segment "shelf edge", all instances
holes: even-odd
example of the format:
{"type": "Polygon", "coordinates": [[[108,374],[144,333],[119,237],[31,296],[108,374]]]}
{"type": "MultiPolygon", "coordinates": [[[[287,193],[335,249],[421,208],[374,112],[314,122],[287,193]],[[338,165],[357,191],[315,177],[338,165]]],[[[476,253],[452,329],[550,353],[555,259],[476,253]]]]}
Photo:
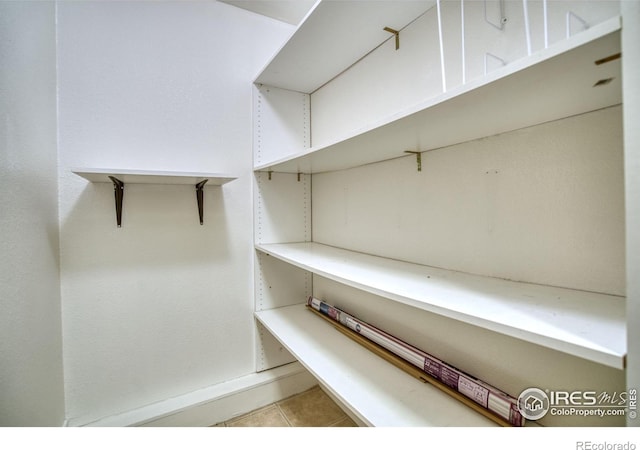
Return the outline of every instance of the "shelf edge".
{"type": "MultiPolygon", "coordinates": [[[[403,294],[365,284],[357,280],[353,280],[332,272],[326,271],[283,255],[263,244],[256,244],[255,249],[295,266],[339,283],[419,309],[436,314],[471,325],[509,336],[527,342],[538,345],[621,370],[624,369],[626,352],[620,353],[612,349],[605,349],[601,350],[540,333],[511,326],[505,323],[493,321],[489,319],[437,305],[424,302],[414,298],[407,297],[403,294]]],[[[483,276],[473,275],[477,277],[508,283],[518,283],[518,282],[483,276]]],[[[557,288],[572,291],[576,289],[557,288]]],[[[432,267],[415,264],[426,268],[432,267]]],[[[432,268],[438,270],[447,270],[445,269],[432,268]]],[[[542,285],[534,285],[536,286],[549,287],[542,285]]],[[[387,258],[380,258],[387,261],[387,258]]]]}
{"type": "Polygon", "coordinates": [[[71,172],[93,183],[112,183],[108,176],[113,176],[117,178],[129,178],[129,181],[123,180],[128,184],[196,184],[206,179],[210,179],[211,185],[220,185],[225,184],[238,178],[237,176],[229,174],[196,172],[188,172],[145,170],[122,169],[100,168],[71,168],[71,172]]]}
{"type": "MultiPolygon", "coordinates": [[[[494,83],[575,49],[621,30],[622,25],[620,16],[616,16],[607,20],[569,38],[556,43],[548,48],[539,50],[531,55],[523,57],[501,68],[497,69],[484,77],[472,80],[433,97],[424,100],[412,106],[406,108],[364,127],[359,128],[321,145],[311,147],[300,152],[254,166],[254,172],[270,171],[279,172],[278,167],[295,161],[304,159],[331,149],[353,139],[357,139],[383,127],[396,124],[415,115],[444,105],[448,102],[488,86],[494,83]]],[[[295,171],[280,168],[280,171],[288,173],[297,173],[295,171]]],[[[318,173],[313,170],[308,171],[297,171],[304,173],[318,173]]],[[[384,161],[384,160],[367,161],[368,163],[384,161]]],[[[462,142],[455,142],[448,145],[455,145],[462,142]]],[[[430,148],[422,151],[434,150],[430,148]]],[[[484,137],[479,135],[476,139],[484,137]]]]}

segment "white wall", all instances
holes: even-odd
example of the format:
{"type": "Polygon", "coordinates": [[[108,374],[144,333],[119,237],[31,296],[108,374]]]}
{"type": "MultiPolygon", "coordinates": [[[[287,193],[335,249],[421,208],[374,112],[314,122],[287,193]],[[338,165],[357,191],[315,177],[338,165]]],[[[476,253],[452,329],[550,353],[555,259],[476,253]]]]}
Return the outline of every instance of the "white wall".
{"type": "Polygon", "coordinates": [[[0,2],[0,300],[0,426],[60,426],[64,420],[64,402],[60,306],[56,128],[56,82],[55,5],[51,2],[0,2]]]}
{"type": "Polygon", "coordinates": [[[252,278],[251,107],[253,78],[291,31],[291,26],[219,2],[62,2],[58,4],[61,255],[65,375],[67,416],[80,423],[128,410],[254,372],[255,368],[252,278]],[[205,226],[199,226],[193,186],[128,185],[125,189],[123,228],[116,229],[112,185],[91,184],[69,172],[72,167],[105,167],[235,173],[240,178],[222,187],[205,187],[205,226]]]}

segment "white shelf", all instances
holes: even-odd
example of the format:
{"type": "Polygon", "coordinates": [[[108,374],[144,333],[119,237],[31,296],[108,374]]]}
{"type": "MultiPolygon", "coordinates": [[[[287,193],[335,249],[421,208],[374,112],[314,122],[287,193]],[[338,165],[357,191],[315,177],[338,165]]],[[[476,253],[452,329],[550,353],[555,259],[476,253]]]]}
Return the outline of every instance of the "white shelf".
{"type": "Polygon", "coordinates": [[[415,0],[403,3],[401,8],[394,2],[340,0],[342,1],[319,1],[305,18],[291,37],[267,65],[254,82],[304,93],[311,93],[382,43],[394,36],[384,30],[384,26],[400,30],[436,4],[435,0],[415,0]]]}
{"type": "Polygon", "coordinates": [[[112,183],[108,176],[112,176],[127,184],[171,184],[194,185],[208,179],[208,184],[213,185],[221,185],[238,178],[229,174],[209,173],[160,171],[144,170],[115,169],[97,168],[75,168],[71,171],[93,183],[112,183]]]}
{"type": "Polygon", "coordinates": [[[73,173],[93,183],[113,183],[115,192],[115,202],[117,226],[121,228],[124,192],[124,187],[129,184],[154,184],[177,185],[195,185],[200,224],[204,225],[204,194],[203,189],[205,185],[222,185],[237,178],[233,176],[213,173],[178,172],[164,171],[117,169],[95,168],[72,169],[73,173]]]}
{"type": "Polygon", "coordinates": [[[369,426],[497,426],[495,423],[434,387],[423,383],[374,354],[359,344],[345,336],[301,304],[287,307],[256,312],[255,316],[267,329],[276,338],[334,395],[361,420],[369,426]]]}
{"type": "Polygon", "coordinates": [[[626,343],[625,298],[616,296],[512,281],[463,273],[373,256],[314,243],[290,243],[286,244],[258,244],[256,249],[288,263],[329,279],[405,304],[473,325],[619,369],[625,368],[626,343]]]}
{"type": "Polygon", "coordinates": [[[257,171],[269,170],[292,173],[315,173],[344,169],[408,155],[404,151],[424,151],[448,146],[599,109],[622,103],[620,59],[596,66],[595,61],[619,53],[621,20],[616,17],[593,27],[555,45],[514,62],[487,75],[427,100],[332,142],[317,145],[288,157],[256,166],[257,171]],[[596,81],[613,78],[612,82],[595,88],[596,81]]]}

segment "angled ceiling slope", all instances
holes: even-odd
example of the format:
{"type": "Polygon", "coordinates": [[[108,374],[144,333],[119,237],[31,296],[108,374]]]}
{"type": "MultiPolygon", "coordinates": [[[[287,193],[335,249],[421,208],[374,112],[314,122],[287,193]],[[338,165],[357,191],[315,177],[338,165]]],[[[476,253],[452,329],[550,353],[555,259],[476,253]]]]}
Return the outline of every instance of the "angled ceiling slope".
{"type": "Polygon", "coordinates": [[[285,22],[297,26],[310,10],[317,0],[219,0],[222,2],[285,22]]]}

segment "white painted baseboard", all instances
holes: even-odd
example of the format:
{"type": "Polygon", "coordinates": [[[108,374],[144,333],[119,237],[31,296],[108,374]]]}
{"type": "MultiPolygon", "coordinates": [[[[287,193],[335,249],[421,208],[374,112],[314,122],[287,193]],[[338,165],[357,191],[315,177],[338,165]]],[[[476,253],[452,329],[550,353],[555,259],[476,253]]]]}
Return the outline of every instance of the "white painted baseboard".
{"type": "Polygon", "coordinates": [[[249,375],[215,385],[177,397],[87,423],[83,423],[81,419],[71,419],[66,422],[66,426],[118,427],[132,426],[182,427],[193,427],[208,426],[223,422],[269,404],[306,390],[318,384],[317,380],[297,361],[274,369],[249,375]]]}

